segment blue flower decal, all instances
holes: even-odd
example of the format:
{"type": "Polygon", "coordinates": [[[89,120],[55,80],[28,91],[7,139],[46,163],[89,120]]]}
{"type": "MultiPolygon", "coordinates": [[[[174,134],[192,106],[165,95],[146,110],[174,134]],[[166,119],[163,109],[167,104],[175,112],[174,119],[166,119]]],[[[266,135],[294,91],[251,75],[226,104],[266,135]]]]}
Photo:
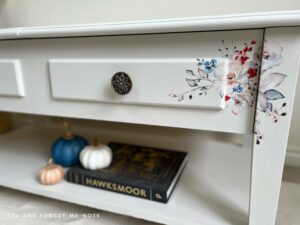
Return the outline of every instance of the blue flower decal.
{"type": "Polygon", "coordinates": [[[216,59],[212,59],[211,62],[211,64],[215,69],[217,65],[217,60],[216,59]]]}
{"type": "Polygon", "coordinates": [[[233,88],[233,91],[238,93],[242,93],[243,92],[243,88],[239,83],[239,85],[233,88]]]}
{"type": "Polygon", "coordinates": [[[203,59],[202,60],[198,59],[197,58],[198,64],[198,66],[203,67],[203,68],[207,74],[212,73],[214,71],[217,66],[217,60],[215,59],[213,59],[206,61],[203,59]]]}

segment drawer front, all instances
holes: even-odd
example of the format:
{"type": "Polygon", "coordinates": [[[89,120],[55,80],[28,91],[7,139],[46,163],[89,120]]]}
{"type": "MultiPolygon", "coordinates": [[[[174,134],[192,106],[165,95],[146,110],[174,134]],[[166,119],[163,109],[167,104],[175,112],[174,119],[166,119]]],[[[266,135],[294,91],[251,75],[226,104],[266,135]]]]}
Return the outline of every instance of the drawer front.
{"type": "Polygon", "coordinates": [[[218,81],[210,79],[203,69],[199,74],[197,64],[194,59],[88,59],[79,60],[69,59],[50,60],[49,64],[52,90],[53,97],[56,99],[82,100],[117,103],[162,105],[167,106],[192,107],[214,109],[224,109],[224,99],[220,98],[220,92],[225,92],[226,85],[223,78],[229,66],[227,59],[217,58],[219,59],[204,59],[208,62],[213,62],[219,69],[219,73],[223,75],[218,81]],[[192,93],[205,96],[193,99],[192,93]],[[181,97],[177,96],[176,92],[187,92],[181,97]],[[185,91],[188,87],[193,91],[185,91]],[[212,88],[215,90],[208,92],[212,88]],[[114,79],[112,77],[117,74],[114,79]]]}
{"type": "Polygon", "coordinates": [[[152,125],[242,133],[253,133],[254,115],[259,63],[263,36],[263,30],[248,30],[141,35],[131,35],[25,40],[9,40],[0,42],[0,58],[20,59],[23,77],[26,84],[26,98],[15,98],[0,96],[0,110],[27,113],[91,119],[152,125]],[[132,86],[129,92],[124,95],[117,94],[111,84],[112,77],[119,72],[126,73],[130,79],[132,86]]]}
{"type": "Polygon", "coordinates": [[[22,73],[21,68],[20,61],[16,59],[9,59],[7,60],[3,59],[1,60],[0,61],[0,95],[7,96],[21,97],[25,96],[23,81],[22,73]]]}

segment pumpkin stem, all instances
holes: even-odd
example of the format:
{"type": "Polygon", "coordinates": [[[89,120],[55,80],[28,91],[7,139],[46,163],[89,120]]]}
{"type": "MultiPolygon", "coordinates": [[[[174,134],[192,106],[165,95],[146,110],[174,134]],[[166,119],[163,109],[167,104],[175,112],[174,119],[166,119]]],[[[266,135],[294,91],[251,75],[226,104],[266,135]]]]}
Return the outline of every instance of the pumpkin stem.
{"type": "Polygon", "coordinates": [[[98,146],[99,142],[98,143],[98,139],[95,138],[93,141],[93,145],[96,146],[98,146]]]}
{"type": "Polygon", "coordinates": [[[47,166],[48,165],[49,165],[53,163],[53,159],[51,158],[49,158],[47,166]]]}
{"type": "Polygon", "coordinates": [[[63,120],[63,124],[66,130],[65,135],[64,133],[64,138],[67,139],[72,139],[74,136],[71,130],[71,126],[69,122],[65,120],[63,120]]]}

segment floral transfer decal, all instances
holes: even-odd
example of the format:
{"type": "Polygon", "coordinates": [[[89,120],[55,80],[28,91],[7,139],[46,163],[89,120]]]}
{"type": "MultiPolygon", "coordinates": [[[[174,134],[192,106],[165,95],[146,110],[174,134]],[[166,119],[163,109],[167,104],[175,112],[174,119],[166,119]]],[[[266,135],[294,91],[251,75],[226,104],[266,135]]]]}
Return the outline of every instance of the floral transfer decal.
{"type": "Polygon", "coordinates": [[[256,144],[260,144],[263,138],[263,134],[260,129],[261,122],[260,118],[262,113],[270,118],[271,118],[274,123],[278,122],[280,118],[286,116],[287,114],[284,110],[287,103],[284,101],[277,101],[285,99],[284,94],[275,89],[280,86],[285,79],[287,75],[276,71],[276,66],[279,66],[281,64],[282,60],[283,47],[282,47],[277,43],[265,41],[264,46],[262,57],[262,63],[258,96],[257,113],[257,117],[255,122],[255,126],[256,144]]]}
{"type": "Polygon", "coordinates": [[[189,69],[186,70],[186,76],[185,80],[189,89],[182,93],[178,94],[171,93],[169,96],[177,99],[178,101],[191,100],[197,97],[205,96],[213,89],[218,92],[220,96],[224,101],[226,105],[226,109],[230,109],[233,114],[237,115],[246,107],[251,107],[255,106],[258,81],[258,71],[260,63],[261,48],[256,48],[256,41],[252,40],[241,48],[235,46],[232,48],[228,47],[224,41],[222,41],[222,48],[218,49],[222,57],[227,60],[228,63],[226,72],[216,59],[197,59],[198,70],[196,71],[189,69]]]}

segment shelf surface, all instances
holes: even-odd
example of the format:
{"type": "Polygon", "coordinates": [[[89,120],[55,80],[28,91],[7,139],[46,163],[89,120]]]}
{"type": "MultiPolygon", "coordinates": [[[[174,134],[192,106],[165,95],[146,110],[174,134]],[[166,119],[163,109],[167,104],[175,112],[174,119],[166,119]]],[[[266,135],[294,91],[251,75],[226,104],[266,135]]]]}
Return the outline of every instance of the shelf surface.
{"type": "MultiPolygon", "coordinates": [[[[14,189],[64,201],[131,216],[165,224],[224,225],[238,225],[247,224],[248,216],[251,153],[248,148],[219,141],[201,141],[199,149],[189,150],[189,161],[168,203],[163,204],[102,190],[69,183],[65,181],[53,186],[44,186],[38,183],[36,176],[39,169],[45,165],[49,157],[51,144],[61,134],[61,130],[50,128],[37,128],[29,127],[16,130],[0,136],[0,185],[14,189]]],[[[92,133],[85,133],[85,137],[93,137],[92,133]]]]}

